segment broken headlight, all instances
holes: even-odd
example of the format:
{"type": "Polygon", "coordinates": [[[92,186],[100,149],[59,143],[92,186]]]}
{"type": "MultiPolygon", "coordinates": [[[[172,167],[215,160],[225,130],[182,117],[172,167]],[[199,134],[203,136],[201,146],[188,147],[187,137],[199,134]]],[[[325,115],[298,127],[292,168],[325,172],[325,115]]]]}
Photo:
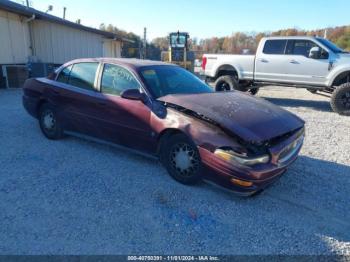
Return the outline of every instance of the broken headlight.
{"type": "Polygon", "coordinates": [[[214,153],[214,154],[223,159],[233,164],[238,164],[246,166],[252,166],[258,164],[264,164],[269,162],[270,161],[270,157],[268,154],[264,154],[259,156],[254,156],[252,157],[247,155],[243,153],[238,153],[234,151],[231,149],[216,149],[214,153]]]}

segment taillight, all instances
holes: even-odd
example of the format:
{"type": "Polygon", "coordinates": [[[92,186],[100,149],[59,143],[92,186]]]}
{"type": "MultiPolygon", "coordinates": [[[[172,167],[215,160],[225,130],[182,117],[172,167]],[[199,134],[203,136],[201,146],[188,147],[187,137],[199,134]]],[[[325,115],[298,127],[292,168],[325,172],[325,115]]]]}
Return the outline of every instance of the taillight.
{"type": "Polygon", "coordinates": [[[203,56],[202,59],[202,69],[205,70],[207,62],[207,57],[203,56]]]}

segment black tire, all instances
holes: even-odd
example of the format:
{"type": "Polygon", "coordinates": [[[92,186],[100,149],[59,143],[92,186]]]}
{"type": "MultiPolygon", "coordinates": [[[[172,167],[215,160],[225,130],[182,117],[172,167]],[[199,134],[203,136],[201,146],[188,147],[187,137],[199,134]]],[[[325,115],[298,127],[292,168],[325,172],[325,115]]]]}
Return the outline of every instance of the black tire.
{"type": "Polygon", "coordinates": [[[341,115],[343,115],[350,116],[350,83],[345,83],[335,88],[333,93],[331,99],[330,103],[333,110],[335,112],[341,115]]]}
{"type": "Polygon", "coordinates": [[[240,90],[238,82],[234,76],[229,75],[225,75],[220,77],[215,81],[214,85],[215,91],[219,92],[223,92],[227,91],[236,90],[243,91],[241,90],[240,90]]]}
{"type": "Polygon", "coordinates": [[[197,148],[195,144],[188,138],[182,134],[176,134],[167,138],[167,140],[161,143],[160,155],[160,159],[162,163],[167,170],[170,176],[177,181],[183,184],[187,185],[191,185],[196,183],[201,180],[201,173],[202,165],[199,153],[197,148]]]}
{"type": "Polygon", "coordinates": [[[249,93],[253,95],[256,95],[258,93],[259,89],[260,88],[251,88],[250,90],[249,88],[249,93]]]}
{"type": "Polygon", "coordinates": [[[43,133],[48,139],[55,140],[59,139],[63,137],[63,130],[61,125],[57,117],[56,111],[54,107],[48,103],[44,103],[40,108],[39,113],[39,122],[41,130],[43,133]]]}

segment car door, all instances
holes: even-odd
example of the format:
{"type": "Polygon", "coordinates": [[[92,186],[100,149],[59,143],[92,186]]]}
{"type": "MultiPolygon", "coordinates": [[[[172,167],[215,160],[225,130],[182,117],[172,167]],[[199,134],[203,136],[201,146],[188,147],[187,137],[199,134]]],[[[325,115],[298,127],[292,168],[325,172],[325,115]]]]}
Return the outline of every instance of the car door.
{"type": "Polygon", "coordinates": [[[255,80],[259,81],[274,82],[285,82],[285,77],[287,73],[285,50],[287,44],[287,40],[277,39],[272,39],[270,40],[266,40],[262,49],[262,50],[258,51],[255,63],[255,72],[254,76],[255,80]]]}
{"type": "Polygon", "coordinates": [[[288,74],[287,73],[286,79],[292,83],[318,85],[322,85],[326,83],[326,78],[329,72],[329,56],[328,52],[317,45],[317,43],[310,40],[300,39],[296,39],[294,40],[289,40],[286,50],[286,56],[288,60],[286,65],[288,74]],[[321,51],[319,56],[311,58],[310,53],[311,48],[315,48],[313,47],[318,47],[321,51]]]}
{"type": "Polygon", "coordinates": [[[98,101],[95,96],[98,94],[96,87],[96,76],[99,66],[99,62],[86,62],[82,63],[76,63],[70,66],[70,70],[67,76],[67,70],[63,69],[56,79],[56,85],[55,92],[59,100],[65,130],[77,132],[92,136],[97,136],[99,131],[96,127],[97,123],[96,119],[99,117],[98,106],[98,101]]]}
{"type": "Polygon", "coordinates": [[[125,99],[121,97],[122,92],[128,89],[138,89],[142,90],[142,85],[131,70],[123,66],[112,64],[104,64],[100,80],[99,108],[100,114],[100,128],[103,129],[104,138],[116,143],[136,149],[149,152],[153,152],[155,148],[155,140],[153,131],[150,126],[151,111],[148,104],[141,101],[125,99]]]}

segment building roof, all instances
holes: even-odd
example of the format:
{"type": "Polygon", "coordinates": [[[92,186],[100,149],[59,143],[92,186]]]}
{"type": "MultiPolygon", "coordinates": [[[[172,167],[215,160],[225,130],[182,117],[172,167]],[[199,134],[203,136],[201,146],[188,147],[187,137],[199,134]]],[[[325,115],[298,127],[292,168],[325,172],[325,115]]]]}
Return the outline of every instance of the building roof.
{"type": "Polygon", "coordinates": [[[101,35],[107,38],[122,41],[130,41],[127,39],[125,39],[118,35],[114,33],[108,32],[93,28],[69,21],[56,16],[51,15],[40,11],[31,7],[29,7],[7,0],[0,0],[0,9],[2,9],[14,13],[24,16],[29,17],[35,16],[35,19],[44,20],[63,25],[73,28],[93,33],[101,35]]]}

